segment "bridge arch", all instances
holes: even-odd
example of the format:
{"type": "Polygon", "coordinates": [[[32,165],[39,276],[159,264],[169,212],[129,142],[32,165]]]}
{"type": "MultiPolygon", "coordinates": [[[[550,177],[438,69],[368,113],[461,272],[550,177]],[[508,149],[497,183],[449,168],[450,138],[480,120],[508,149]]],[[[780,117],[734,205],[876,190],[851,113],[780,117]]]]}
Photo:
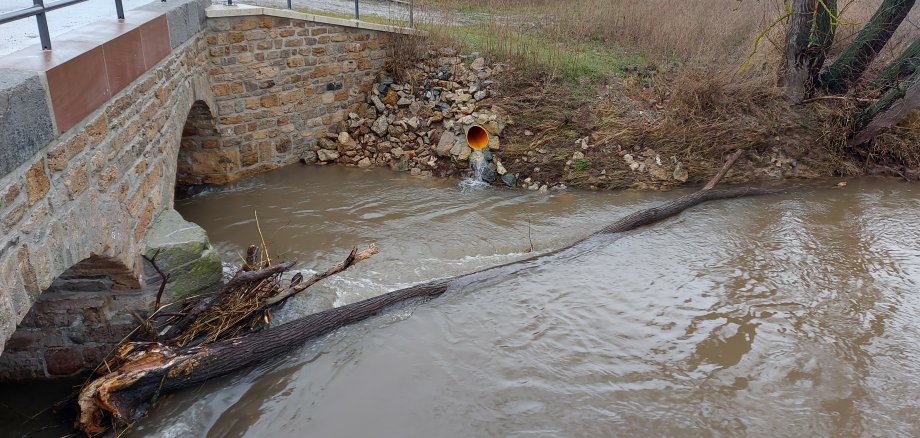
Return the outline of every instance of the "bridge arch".
{"type": "Polygon", "coordinates": [[[68,268],[54,279],[48,287],[42,291],[6,344],[0,360],[0,380],[45,378],[68,376],[97,366],[106,355],[110,347],[131,334],[138,322],[123,309],[151,308],[155,296],[150,287],[144,288],[135,272],[119,260],[106,256],[92,254],[68,268]]]}
{"type": "MultiPolygon", "coordinates": [[[[7,341],[38,300],[75,266],[102,259],[121,269],[107,276],[112,284],[136,285],[142,290],[159,280],[142,259],[161,224],[182,230],[196,229],[173,210],[176,184],[224,183],[244,176],[304,160],[312,163],[328,128],[343,120],[352,109],[366,104],[366,96],[385,61],[391,33],[413,33],[407,29],[264,8],[210,7],[210,0],[150,3],[128,23],[119,23],[116,38],[80,42],[85,51],[60,52],[50,57],[31,48],[1,58],[5,81],[0,81],[0,100],[8,97],[24,104],[0,110],[0,134],[20,133],[26,121],[27,135],[5,135],[16,142],[7,154],[0,153],[0,343],[7,341]]],[[[201,237],[201,259],[220,270],[219,260],[200,228],[189,239],[201,237]]]]}
{"type": "Polygon", "coordinates": [[[224,149],[223,144],[223,138],[220,134],[217,119],[213,114],[210,106],[203,100],[196,100],[190,107],[182,132],[177,161],[176,182],[178,186],[191,186],[205,184],[217,184],[227,182],[230,175],[237,171],[239,167],[239,159],[235,149],[224,149]]]}

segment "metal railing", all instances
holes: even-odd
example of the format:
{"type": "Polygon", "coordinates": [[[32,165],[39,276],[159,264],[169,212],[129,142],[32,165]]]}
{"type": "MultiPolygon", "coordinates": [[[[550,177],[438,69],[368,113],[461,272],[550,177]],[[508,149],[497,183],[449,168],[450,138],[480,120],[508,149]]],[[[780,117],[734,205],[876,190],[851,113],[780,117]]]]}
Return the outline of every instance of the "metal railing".
{"type": "MultiPolygon", "coordinates": [[[[88,0],[58,0],[45,4],[45,0],[33,0],[33,6],[0,14],[0,25],[25,18],[34,17],[36,18],[42,50],[52,50],[50,34],[46,14],[51,11],[87,1],[88,0]]],[[[409,5],[409,23],[410,27],[414,27],[414,0],[395,0],[396,2],[409,5]]],[[[124,19],[125,15],[122,0],[115,0],[117,19],[124,19]]],[[[360,0],[354,0],[354,19],[360,20],[360,0]]],[[[293,10],[292,0],[287,0],[287,8],[293,10]]],[[[233,5],[235,0],[226,0],[226,5],[233,5]]],[[[159,0],[164,3],[168,0],[159,0]]]]}
{"type": "MultiPolygon", "coordinates": [[[[73,5],[88,0],[59,0],[45,4],[44,0],[33,0],[33,6],[0,14],[0,24],[4,24],[10,22],[34,16],[36,17],[41,45],[43,50],[52,50],[49,30],[46,15],[47,12],[73,5]]],[[[117,19],[124,19],[125,17],[122,0],[115,0],[117,19]]],[[[167,0],[160,0],[164,2],[167,0]]]]}

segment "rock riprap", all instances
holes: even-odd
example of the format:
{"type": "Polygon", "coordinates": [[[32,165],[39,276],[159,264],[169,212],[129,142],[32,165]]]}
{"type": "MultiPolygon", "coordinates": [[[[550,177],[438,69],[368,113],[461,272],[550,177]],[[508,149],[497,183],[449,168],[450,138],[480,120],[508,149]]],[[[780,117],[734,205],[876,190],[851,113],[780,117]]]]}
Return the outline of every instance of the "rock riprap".
{"type": "MultiPolygon", "coordinates": [[[[384,74],[379,75],[365,102],[351,107],[347,117],[331,129],[303,159],[308,162],[327,163],[332,162],[366,168],[373,166],[387,166],[398,171],[409,171],[415,175],[446,176],[471,172],[469,162],[472,151],[465,141],[466,130],[475,125],[481,126],[491,135],[488,149],[497,150],[501,147],[501,136],[509,118],[491,102],[495,92],[492,77],[503,69],[500,64],[488,65],[482,57],[459,55],[453,48],[428,52],[426,59],[405,70],[400,81],[384,74]]],[[[494,182],[499,179],[512,187],[517,179],[487,152],[487,173],[494,182]]]]}

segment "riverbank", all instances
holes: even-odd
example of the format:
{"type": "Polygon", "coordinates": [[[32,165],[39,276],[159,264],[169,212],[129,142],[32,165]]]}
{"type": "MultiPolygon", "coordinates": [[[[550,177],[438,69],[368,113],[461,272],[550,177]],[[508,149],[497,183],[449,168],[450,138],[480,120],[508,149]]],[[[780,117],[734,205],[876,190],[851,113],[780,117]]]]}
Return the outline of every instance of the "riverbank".
{"type": "Polygon", "coordinates": [[[364,168],[373,166],[437,177],[471,177],[476,153],[466,144],[465,133],[472,125],[483,126],[490,135],[485,167],[477,177],[493,184],[536,190],[570,187],[598,190],[626,189],[665,189],[704,183],[718,170],[726,155],[739,148],[746,151],[726,180],[730,183],[759,183],[783,180],[872,175],[888,175],[914,181],[920,174],[920,153],[907,146],[920,143],[920,115],[899,130],[878,138],[869,152],[844,148],[846,137],[838,123],[835,102],[816,101],[796,108],[785,103],[777,89],[719,82],[720,78],[680,77],[684,72],[658,72],[653,69],[626,68],[624,76],[607,77],[600,83],[555,80],[517,68],[510,62],[488,62],[480,52],[463,52],[453,47],[434,47],[418,40],[401,43],[419,52],[401,55],[403,62],[378,75],[365,103],[356,106],[304,157],[305,162],[323,164],[335,163],[364,168]]]}
{"type": "MultiPolygon", "coordinates": [[[[428,39],[398,38],[390,67],[377,78],[366,105],[353,109],[341,125],[334,127],[305,161],[334,162],[362,167],[384,166],[421,175],[464,176],[471,174],[463,132],[473,124],[484,125],[496,141],[489,149],[494,159],[485,173],[489,182],[537,190],[570,187],[599,190],[622,189],[665,189],[703,183],[717,171],[726,155],[740,148],[745,151],[726,181],[730,183],[754,183],[792,179],[885,175],[907,180],[920,179],[920,111],[865,146],[846,145],[855,128],[854,111],[876,98],[862,88],[846,96],[819,96],[796,106],[788,103],[776,83],[779,53],[760,39],[782,40],[783,26],[767,28],[767,20],[777,14],[768,4],[745,4],[734,10],[715,8],[702,16],[681,3],[669,2],[669,14],[656,14],[653,6],[629,0],[615,4],[580,1],[562,6],[539,1],[472,0],[458,3],[423,2],[421,27],[430,33],[428,39]]],[[[916,36],[912,29],[902,29],[871,68],[877,70],[916,36]]],[[[840,15],[854,25],[868,18],[874,7],[864,5],[844,8],[840,15]]],[[[832,57],[860,26],[841,26],[832,57]]]]}

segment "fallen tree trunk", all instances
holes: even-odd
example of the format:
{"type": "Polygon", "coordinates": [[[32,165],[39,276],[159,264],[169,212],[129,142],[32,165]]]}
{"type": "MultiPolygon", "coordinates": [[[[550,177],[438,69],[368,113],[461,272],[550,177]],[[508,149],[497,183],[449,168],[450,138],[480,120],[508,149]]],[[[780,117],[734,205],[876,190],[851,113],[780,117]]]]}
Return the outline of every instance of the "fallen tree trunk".
{"type": "Polygon", "coordinates": [[[882,89],[886,89],[894,86],[899,82],[913,75],[920,67],[920,36],[914,40],[912,44],[882,70],[873,81],[873,85],[882,89]]]}
{"type": "Polygon", "coordinates": [[[630,214],[582,240],[552,252],[463,275],[437,280],[387,293],[379,296],[307,316],[254,333],[224,341],[192,347],[172,347],[161,343],[129,344],[118,355],[124,365],[113,372],[95,380],[81,390],[78,400],[80,413],[75,426],[89,434],[101,433],[107,429],[105,419],[110,414],[117,423],[129,424],[144,415],[158,395],[195,385],[211,378],[226,374],[256,363],[276,358],[302,345],[306,341],[346,325],[368,318],[395,304],[416,298],[438,296],[452,287],[462,287],[470,281],[508,273],[508,269],[515,270],[525,269],[535,261],[571,248],[593,236],[626,232],[665,219],[706,201],[776,193],[782,190],[767,188],[737,188],[716,190],[711,188],[720,179],[739,156],[739,152],[732,155],[718,174],[702,190],[678,198],[662,205],[630,214]]]}
{"type": "Polygon", "coordinates": [[[853,147],[867,143],[881,133],[893,127],[902,121],[920,106],[920,71],[916,71],[912,77],[893,87],[875,103],[865,110],[861,117],[859,129],[848,142],[848,146],[853,147]]]}

